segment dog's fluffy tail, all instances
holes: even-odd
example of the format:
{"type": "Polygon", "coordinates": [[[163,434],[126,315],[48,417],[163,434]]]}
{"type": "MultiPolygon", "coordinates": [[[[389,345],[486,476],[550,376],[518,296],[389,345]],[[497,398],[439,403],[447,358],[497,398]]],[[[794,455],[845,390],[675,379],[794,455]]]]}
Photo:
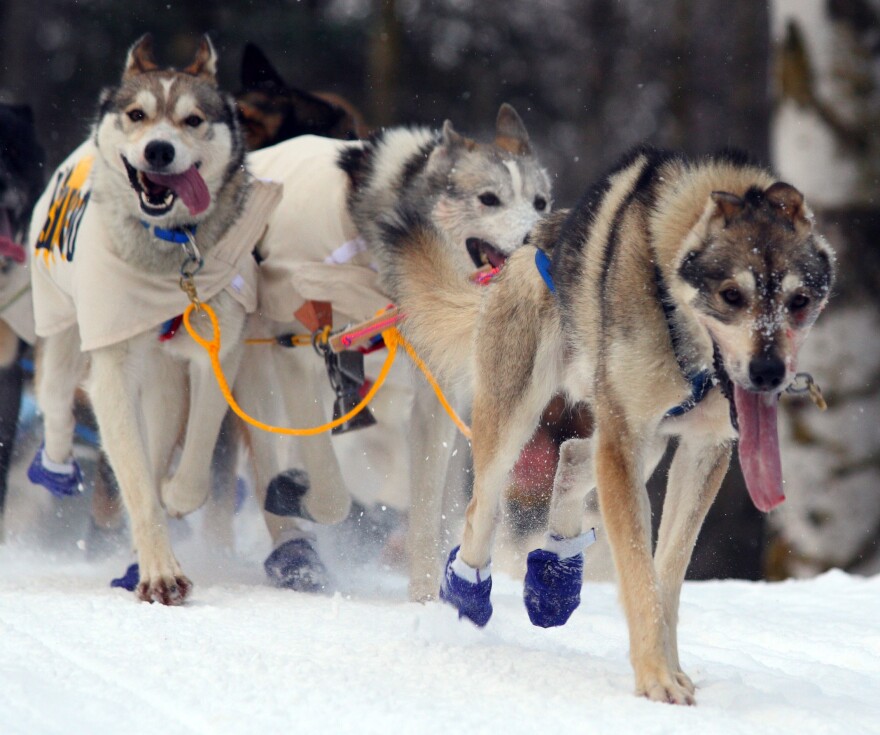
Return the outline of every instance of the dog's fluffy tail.
{"type": "Polygon", "coordinates": [[[450,256],[450,246],[440,232],[422,214],[399,207],[393,214],[380,222],[384,252],[380,254],[386,285],[404,315],[401,329],[433,372],[445,383],[467,382],[474,354],[473,341],[482,296],[480,288],[471,283],[455,266],[450,256]]]}

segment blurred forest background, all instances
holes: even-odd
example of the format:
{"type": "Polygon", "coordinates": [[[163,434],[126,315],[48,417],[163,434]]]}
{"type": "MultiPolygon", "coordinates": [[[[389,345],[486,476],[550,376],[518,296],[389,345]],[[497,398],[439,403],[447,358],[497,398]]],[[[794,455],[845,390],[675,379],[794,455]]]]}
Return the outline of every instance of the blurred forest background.
{"type": "Polygon", "coordinates": [[[220,54],[220,82],[232,93],[239,89],[239,66],[245,41],[259,45],[291,87],[340,93],[360,108],[371,126],[453,120],[459,130],[477,137],[490,135],[499,103],[511,102],[520,113],[553,180],[556,207],[573,205],[582,190],[629,147],[642,140],[700,155],[729,145],[744,148],[805,191],[841,258],[841,286],[801,363],[824,387],[830,410],[821,415],[805,401],[784,399],[783,456],[789,502],[767,522],[751,507],[737,472],[732,472],[706,525],[690,573],[691,577],[734,576],[753,578],[813,574],[834,566],[862,572],[880,571],[880,436],[877,386],[880,375],[877,226],[880,11],[877,0],[665,0],[294,0],[205,2],[90,0],[1,0],[0,11],[0,101],[31,104],[51,169],[86,136],[100,88],[117,82],[128,46],[146,30],[155,35],[158,58],[172,64],[188,62],[200,34],[209,30],[220,54]]]}

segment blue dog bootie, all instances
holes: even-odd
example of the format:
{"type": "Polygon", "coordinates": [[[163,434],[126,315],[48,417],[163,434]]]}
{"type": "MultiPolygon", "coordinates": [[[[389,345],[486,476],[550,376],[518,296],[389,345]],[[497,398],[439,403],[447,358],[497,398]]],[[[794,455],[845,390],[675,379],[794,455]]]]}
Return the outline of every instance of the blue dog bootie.
{"type": "Polygon", "coordinates": [[[543,628],[563,626],[579,605],[583,576],[584,550],[596,540],[595,528],[569,539],[549,534],[544,547],[528,553],[527,568],[524,585],[524,601],[531,623],[543,628]]]}
{"type": "Polygon", "coordinates": [[[457,557],[460,546],[456,546],[449,554],[439,595],[440,599],[454,606],[459,611],[459,618],[466,617],[479,627],[485,626],[491,617],[493,610],[490,598],[492,584],[490,564],[482,569],[474,569],[457,557]]]}
{"type": "Polygon", "coordinates": [[[276,586],[297,591],[314,593],[329,591],[331,585],[328,572],[310,539],[300,537],[280,543],[265,560],[264,569],[271,582],[276,586]]]}
{"type": "Polygon", "coordinates": [[[54,496],[61,499],[79,494],[83,491],[83,476],[77,461],[73,459],[66,463],[57,463],[52,461],[46,456],[44,444],[41,445],[29,467],[27,473],[28,479],[34,484],[42,486],[54,496]]]}
{"type": "Polygon", "coordinates": [[[113,588],[121,588],[130,591],[134,591],[139,583],[139,565],[133,562],[127,569],[123,576],[111,580],[110,585],[113,588]]]}

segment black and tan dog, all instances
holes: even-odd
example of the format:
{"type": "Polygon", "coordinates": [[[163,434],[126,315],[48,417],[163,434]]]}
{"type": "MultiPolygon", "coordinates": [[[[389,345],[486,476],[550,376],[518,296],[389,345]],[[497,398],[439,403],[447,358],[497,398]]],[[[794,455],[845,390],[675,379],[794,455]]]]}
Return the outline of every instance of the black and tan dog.
{"type": "Polygon", "coordinates": [[[369,131],[360,112],[347,100],[336,94],[325,92],[309,92],[288,86],[261,50],[255,44],[247,43],[243,52],[241,72],[242,90],[236,94],[236,103],[248,150],[257,150],[300,135],[312,135],[351,140],[365,138],[369,131]]]}
{"type": "Polygon", "coordinates": [[[560,390],[590,406],[596,423],[593,437],[564,443],[555,482],[546,547],[530,554],[524,599],[532,621],[543,626],[562,625],[578,604],[586,534],[581,534],[584,496],[595,485],[619,578],[638,693],[658,701],[693,703],[694,685],[680,667],[676,637],[680,588],[700,526],[726,472],[733,443],[739,437],[739,456],[752,500],[764,512],[783,500],[776,423],[778,394],[794,379],[798,348],[826,302],[833,278],[833,252],[813,228],[812,215],[798,190],[734,154],[696,161],[649,149],[637,149],[591,190],[568,216],[553,215],[533,233],[531,244],[512,254],[494,284],[480,292],[462,282],[443,257],[442,242],[414,203],[404,201],[387,227],[387,247],[396,254],[381,261],[398,267],[385,278],[406,318],[404,329],[416,348],[445,381],[470,384],[473,390],[473,450],[476,478],[461,546],[451,552],[440,595],[479,625],[491,617],[489,561],[500,498],[508,474],[550,396],[560,390]],[[677,439],[656,550],[652,553],[650,511],[645,484],[672,436],[677,439]]]}

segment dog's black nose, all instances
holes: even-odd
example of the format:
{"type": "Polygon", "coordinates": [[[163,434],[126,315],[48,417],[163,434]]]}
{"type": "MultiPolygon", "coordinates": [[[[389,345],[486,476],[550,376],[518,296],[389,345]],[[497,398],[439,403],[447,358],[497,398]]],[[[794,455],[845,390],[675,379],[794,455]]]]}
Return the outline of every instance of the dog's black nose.
{"type": "Polygon", "coordinates": [[[763,355],[752,359],[749,365],[749,376],[753,385],[757,390],[768,391],[778,388],[784,378],[786,370],[784,362],[779,357],[763,355]]]}
{"type": "Polygon", "coordinates": [[[144,156],[149,165],[156,169],[160,169],[166,167],[174,160],[175,154],[175,149],[173,145],[166,141],[153,140],[147,145],[144,151],[144,156]]]}

